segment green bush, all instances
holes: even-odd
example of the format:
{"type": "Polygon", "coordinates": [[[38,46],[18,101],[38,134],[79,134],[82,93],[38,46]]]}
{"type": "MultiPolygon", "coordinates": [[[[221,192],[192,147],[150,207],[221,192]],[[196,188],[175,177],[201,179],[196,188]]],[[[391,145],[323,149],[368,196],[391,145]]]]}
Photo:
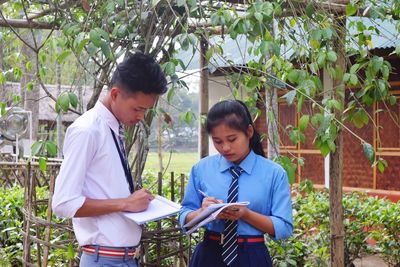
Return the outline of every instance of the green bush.
{"type": "Polygon", "coordinates": [[[380,199],[375,202],[374,210],[372,209],[370,210],[371,212],[370,216],[373,223],[372,234],[377,243],[378,251],[381,255],[383,259],[390,266],[400,267],[400,202],[394,203],[381,199],[380,199]]]}
{"type": "MultiPolygon", "coordinates": [[[[400,229],[399,225],[400,217],[400,203],[393,203],[387,200],[372,197],[356,192],[343,194],[345,242],[345,266],[353,266],[354,260],[364,255],[378,253],[391,266],[400,267],[400,229]],[[377,243],[376,247],[370,247],[366,241],[373,237],[377,243]]],[[[267,244],[273,257],[275,266],[328,266],[329,262],[330,229],[329,224],[329,192],[325,190],[315,191],[309,181],[300,184],[296,191],[293,200],[293,209],[294,233],[289,239],[276,241],[268,240],[267,244]]]]}
{"type": "MultiPolygon", "coordinates": [[[[0,187],[0,198],[3,202],[0,206],[0,227],[1,231],[0,240],[0,266],[22,266],[23,246],[23,234],[22,236],[23,223],[24,189],[20,185],[16,185],[10,188],[6,188],[0,187]]],[[[54,266],[64,266],[67,261],[75,256],[74,247],[66,250],[60,249],[50,249],[49,258],[49,265],[54,266]]],[[[43,201],[38,205],[37,212],[37,216],[42,219],[46,219],[48,209],[47,205],[48,191],[48,187],[36,187],[36,195],[38,202],[43,201]]],[[[50,242],[56,242],[70,239],[69,233],[64,230],[59,230],[53,229],[50,238],[50,242]]],[[[30,228],[30,234],[39,238],[44,238],[45,227],[40,226],[30,228]]],[[[38,253],[36,245],[31,245],[31,261],[36,262],[38,253]]],[[[53,217],[52,220],[57,223],[65,223],[65,219],[53,217]]]]}
{"type": "Polygon", "coordinates": [[[23,242],[23,238],[21,230],[23,225],[23,211],[22,211],[24,200],[23,201],[24,194],[23,189],[17,185],[11,188],[6,188],[0,187],[0,198],[2,203],[0,206],[0,225],[1,233],[0,237],[1,263],[5,266],[9,265],[14,266],[21,265],[23,242]]]}

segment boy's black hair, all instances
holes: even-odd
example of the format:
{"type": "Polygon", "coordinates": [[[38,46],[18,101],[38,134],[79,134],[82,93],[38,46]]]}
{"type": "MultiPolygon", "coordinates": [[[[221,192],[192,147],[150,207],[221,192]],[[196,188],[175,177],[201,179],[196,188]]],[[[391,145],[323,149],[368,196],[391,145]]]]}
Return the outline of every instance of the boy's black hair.
{"type": "Polygon", "coordinates": [[[142,91],[145,94],[164,94],[167,90],[167,81],[165,75],[156,61],[151,57],[138,52],[127,57],[124,61],[117,65],[116,69],[112,77],[110,87],[117,86],[126,92],[131,93],[142,91]]]}
{"type": "Polygon", "coordinates": [[[262,147],[260,135],[255,129],[250,113],[246,105],[242,101],[236,100],[227,100],[216,103],[209,111],[207,117],[206,124],[206,128],[209,135],[213,128],[223,123],[229,127],[241,131],[247,135],[247,131],[249,124],[254,128],[254,133],[250,141],[250,148],[257,154],[266,157],[262,147]]]}

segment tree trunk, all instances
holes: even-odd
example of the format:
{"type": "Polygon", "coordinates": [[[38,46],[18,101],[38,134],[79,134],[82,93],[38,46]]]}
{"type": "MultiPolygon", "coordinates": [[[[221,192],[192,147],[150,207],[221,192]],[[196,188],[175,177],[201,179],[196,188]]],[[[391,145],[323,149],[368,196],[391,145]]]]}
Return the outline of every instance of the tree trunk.
{"type": "MultiPolygon", "coordinates": [[[[63,137],[62,117],[62,112],[60,112],[57,116],[56,120],[57,126],[56,124],[57,142],[57,157],[60,158],[62,157],[63,137]]],[[[56,64],[56,70],[57,90],[57,95],[59,96],[61,93],[61,64],[57,63],[56,64]]]]}
{"type": "MultiPolygon", "coordinates": [[[[36,65],[36,55],[34,51],[27,46],[23,44],[21,52],[24,58],[21,62],[22,77],[20,85],[21,105],[23,105],[24,109],[32,112],[32,136],[33,140],[36,140],[39,127],[39,108],[40,90],[39,86],[35,82],[35,73],[37,72],[36,65]],[[33,87],[31,91],[27,91],[27,86],[29,82],[33,82],[33,87]],[[26,67],[29,60],[31,63],[32,69],[30,70],[26,67]]],[[[27,31],[23,36],[27,43],[33,47],[35,47],[33,38],[39,39],[41,38],[34,37],[30,31],[27,31]]]]}
{"type": "MultiPolygon", "coordinates": [[[[343,215],[342,192],[342,187],[343,179],[342,175],[343,165],[343,142],[342,127],[338,124],[338,130],[337,137],[335,142],[336,146],[336,151],[330,155],[329,173],[330,179],[329,183],[330,211],[331,248],[330,250],[331,254],[330,262],[331,266],[336,267],[344,266],[344,234],[343,215]]],[[[337,29],[337,35],[335,51],[337,55],[337,61],[335,66],[337,66],[341,68],[344,73],[346,71],[345,54],[345,48],[344,44],[345,40],[345,32],[346,18],[342,19],[337,19],[335,25],[337,29]]],[[[344,86],[342,81],[342,77],[337,77],[337,79],[332,81],[333,87],[332,96],[344,106],[344,100],[342,96],[344,95],[344,86]]],[[[342,114],[341,112],[335,109],[334,113],[337,120],[341,120],[342,114]]]]}
{"type": "MultiPolygon", "coordinates": [[[[164,170],[163,162],[162,149],[162,136],[163,130],[162,123],[163,123],[161,114],[159,114],[157,122],[157,151],[159,163],[159,170],[162,174],[164,170]]],[[[161,105],[161,101],[157,104],[161,105]]]]}
{"type": "MultiPolygon", "coordinates": [[[[0,72],[3,72],[4,70],[4,37],[1,36],[0,39],[0,72]]],[[[0,83],[0,101],[4,101],[5,102],[7,101],[6,96],[7,98],[7,94],[5,89],[5,85],[4,85],[0,83]]],[[[1,31],[4,28],[0,28],[0,33],[1,31]]]]}
{"type": "Polygon", "coordinates": [[[273,87],[266,90],[266,112],[268,132],[268,152],[267,154],[268,158],[272,159],[280,155],[279,146],[279,141],[280,143],[278,128],[278,107],[277,88],[273,87]]]}
{"type": "Polygon", "coordinates": [[[206,157],[209,153],[209,149],[208,134],[203,124],[203,119],[207,116],[209,105],[208,100],[209,102],[209,96],[208,79],[209,77],[208,62],[206,57],[206,53],[208,49],[208,41],[206,37],[202,34],[200,41],[200,66],[201,70],[200,75],[200,116],[199,120],[200,134],[200,140],[199,144],[200,148],[200,158],[206,157]]]}

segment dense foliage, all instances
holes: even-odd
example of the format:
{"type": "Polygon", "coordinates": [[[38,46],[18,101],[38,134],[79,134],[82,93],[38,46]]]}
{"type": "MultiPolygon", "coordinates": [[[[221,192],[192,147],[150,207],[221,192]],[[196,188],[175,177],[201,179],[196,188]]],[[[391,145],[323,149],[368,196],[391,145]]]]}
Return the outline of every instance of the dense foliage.
{"type": "MultiPolygon", "coordinates": [[[[400,202],[396,203],[357,192],[350,192],[343,195],[345,240],[345,266],[352,266],[354,260],[369,254],[378,254],[390,266],[400,266],[400,232],[398,224],[400,213],[400,202]],[[375,240],[376,245],[369,245],[374,243],[375,240]]],[[[329,194],[328,190],[315,191],[309,181],[305,181],[296,189],[293,203],[294,215],[294,235],[287,240],[281,241],[269,241],[268,244],[276,265],[281,267],[286,266],[329,266],[329,235],[329,194]]]]}
{"type": "MultiPolygon", "coordinates": [[[[400,240],[398,224],[400,217],[400,204],[354,192],[345,194],[343,200],[345,211],[345,256],[346,266],[350,266],[354,260],[368,254],[378,254],[391,266],[400,266],[400,240]],[[372,240],[376,240],[376,245],[372,246],[367,243],[372,240]]],[[[279,241],[268,240],[268,246],[276,266],[328,266],[329,256],[329,223],[328,216],[329,204],[327,191],[314,191],[307,181],[294,191],[295,195],[293,199],[294,217],[294,235],[287,240],[279,241]]],[[[22,248],[23,194],[23,189],[17,185],[10,189],[0,188],[0,195],[2,202],[0,209],[0,217],[1,229],[0,244],[1,266],[21,266],[22,248]]],[[[51,250],[49,264],[56,266],[62,266],[70,259],[76,257],[74,246],[70,246],[64,250],[58,249],[51,250]]],[[[144,179],[145,187],[152,188],[155,193],[157,181],[156,176],[150,172],[146,172],[144,179]]],[[[163,180],[163,186],[162,195],[171,198],[170,177],[165,176],[163,180]]],[[[59,231],[52,231],[51,242],[56,242],[67,239],[67,235],[59,231]]],[[[155,260],[157,253],[156,248],[153,246],[146,252],[147,261],[155,260]]],[[[168,248],[176,248],[177,243],[173,242],[169,244],[163,244],[161,254],[167,253],[168,248]]],[[[175,177],[176,182],[175,201],[181,201],[179,192],[180,184],[179,179],[175,177]]],[[[173,227],[174,222],[169,220],[162,220],[162,229],[173,227]]],[[[38,196],[45,198],[47,194],[47,188],[38,188],[38,196]]],[[[39,216],[46,219],[47,207],[39,209],[39,216]]],[[[147,226],[148,230],[157,229],[157,222],[147,226]]],[[[170,265],[174,262],[174,258],[169,258],[163,262],[170,265]]],[[[37,255],[36,246],[32,246],[32,256],[37,255]]],[[[53,218],[53,221],[63,223],[57,218],[53,218]]],[[[34,233],[39,236],[43,233],[34,233]]]]}

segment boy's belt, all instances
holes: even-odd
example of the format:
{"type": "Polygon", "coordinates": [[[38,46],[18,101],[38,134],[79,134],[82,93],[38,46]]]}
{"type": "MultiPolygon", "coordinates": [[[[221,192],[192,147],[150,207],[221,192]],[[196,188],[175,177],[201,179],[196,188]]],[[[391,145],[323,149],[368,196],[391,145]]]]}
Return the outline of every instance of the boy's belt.
{"type": "Polygon", "coordinates": [[[127,256],[128,257],[134,257],[136,253],[136,248],[130,247],[125,247],[127,248],[121,247],[109,247],[90,245],[86,245],[82,247],[82,251],[88,253],[93,254],[97,254],[101,256],[113,257],[117,257],[122,258],[127,256]]]}
{"type": "MultiPolygon", "coordinates": [[[[238,236],[237,241],[239,243],[264,243],[265,241],[263,236],[238,236]]],[[[222,245],[223,241],[223,235],[216,233],[212,233],[206,232],[204,236],[205,239],[217,241],[219,241],[222,245]]]]}

